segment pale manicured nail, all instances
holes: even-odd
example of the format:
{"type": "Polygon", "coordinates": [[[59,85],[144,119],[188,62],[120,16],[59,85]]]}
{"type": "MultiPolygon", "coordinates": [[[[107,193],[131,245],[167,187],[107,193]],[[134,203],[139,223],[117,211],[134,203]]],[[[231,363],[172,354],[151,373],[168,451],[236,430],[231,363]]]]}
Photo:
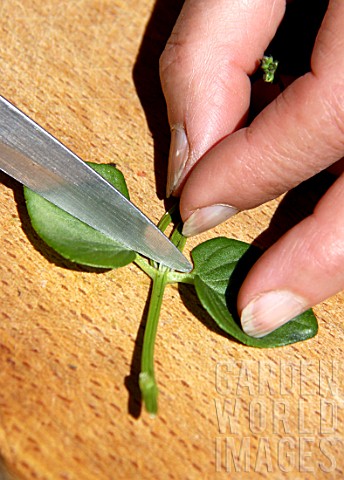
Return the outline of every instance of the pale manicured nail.
{"type": "Polygon", "coordinates": [[[245,333],[253,337],[258,338],[265,336],[306,310],[308,306],[307,302],[302,298],[289,291],[283,290],[271,291],[263,294],[257,297],[248,304],[242,311],[241,320],[242,327],[245,333]]]}
{"type": "Polygon", "coordinates": [[[184,224],[182,234],[188,237],[193,236],[201,233],[214,227],[228,219],[232,216],[239,212],[237,209],[231,206],[222,204],[216,204],[214,205],[205,207],[195,210],[192,214],[186,221],[184,224]]]}
{"type": "Polygon", "coordinates": [[[171,195],[178,185],[180,181],[188,158],[189,152],[189,146],[186,134],[184,127],[180,124],[177,124],[171,127],[171,140],[168,163],[168,168],[166,192],[167,198],[171,195]]]}

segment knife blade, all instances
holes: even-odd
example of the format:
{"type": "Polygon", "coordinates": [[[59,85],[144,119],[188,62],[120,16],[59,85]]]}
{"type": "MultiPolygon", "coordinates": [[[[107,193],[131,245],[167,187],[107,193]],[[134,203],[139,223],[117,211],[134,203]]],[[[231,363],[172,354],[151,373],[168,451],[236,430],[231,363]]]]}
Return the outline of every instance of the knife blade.
{"type": "Polygon", "coordinates": [[[7,100],[0,96],[0,169],[65,211],[123,245],[175,270],[186,272],[191,270],[191,264],[163,233],[133,204],[129,201],[114,187],[60,142],[7,100]]]}

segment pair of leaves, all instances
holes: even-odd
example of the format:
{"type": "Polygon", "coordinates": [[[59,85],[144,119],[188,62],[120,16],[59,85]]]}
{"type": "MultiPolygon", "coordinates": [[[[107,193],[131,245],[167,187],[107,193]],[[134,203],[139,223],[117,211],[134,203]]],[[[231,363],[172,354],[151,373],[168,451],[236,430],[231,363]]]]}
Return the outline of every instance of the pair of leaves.
{"type": "MultiPolygon", "coordinates": [[[[197,294],[203,306],[221,329],[244,344],[256,347],[276,347],[304,340],[313,337],[317,332],[317,322],[313,312],[309,310],[265,337],[256,339],[244,334],[236,310],[236,298],[240,287],[249,269],[258,257],[260,252],[252,246],[236,240],[220,237],[205,242],[194,248],[191,255],[194,263],[194,269],[191,276],[197,294]]],[[[78,264],[102,268],[119,268],[135,260],[137,254],[121,245],[63,211],[25,187],[25,197],[33,228],[45,242],[62,256],[78,264]]],[[[124,194],[128,199],[129,196],[125,181],[121,172],[112,165],[88,164],[124,194]]]]}

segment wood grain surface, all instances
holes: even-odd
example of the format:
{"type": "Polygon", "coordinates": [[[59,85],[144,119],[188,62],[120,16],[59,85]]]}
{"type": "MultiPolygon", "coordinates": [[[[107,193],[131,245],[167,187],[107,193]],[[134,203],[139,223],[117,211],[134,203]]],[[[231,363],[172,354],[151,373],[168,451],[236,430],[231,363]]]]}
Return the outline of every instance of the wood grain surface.
{"type": "MultiPolygon", "coordinates": [[[[245,347],[222,335],[202,309],[191,288],[168,287],[164,301],[155,352],[157,378],[160,389],[158,417],[153,420],[142,410],[138,388],[138,374],[149,279],[134,265],[115,271],[93,272],[68,263],[42,244],[31,228],[25,210],[21,185],[0,173],[0,437],[1,479],[98,480],[133,479],[279,479],[344,478],[343,439],[343,293],[314,308],[320,325],[318,337],[303,343],[277,349],[262,350],[245,347]]],[[[182,3],[177,0],[61,0],[1,0],[0,9],[0,94],[14,103],[86,161],[116,163],[126,176],[132,200],[156,222],[165,210],[163,198],[169,138],[165,107],[159,84],[158,59],[182,3]]],[[[268,247],[291,224],[312,208],[313,197],[325,181],[321,178],[284,197],[249,212],[243,212],[222,226],[189,242],[188,250],[202,240],[222,234],[268,247]]]]}

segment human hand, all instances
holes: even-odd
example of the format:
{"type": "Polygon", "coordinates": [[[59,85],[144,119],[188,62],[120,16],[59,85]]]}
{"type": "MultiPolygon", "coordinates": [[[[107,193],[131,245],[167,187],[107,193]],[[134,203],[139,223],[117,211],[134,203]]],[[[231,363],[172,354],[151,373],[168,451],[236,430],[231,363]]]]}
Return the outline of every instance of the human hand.
{"type": "MultiPolygon", "coordinates": [[[[160,63],[161,80],[167,104],[171,133],[167,193],[180,195],[180,208],[186,236],[192,236],[213,227],[241,210],[252,208],[280,195],[341,159],[344,153],[344,1],[331,0],[314,45],[310,71],[293,82],[255,118],[248,127],[243,128],[249,107],[251,88],[249,77],[257,68],[266,48],[274,36],[285,11],[285,0],[235,0],[186,0],[160,63]]],[[[341,174],[317,205],[313,213],[290,230],[262,255],[245,279],[238,296],[238,308],[244,332],[257,338],[266,335],[306,309],[344,289],[344,174],[341,174]]]]}

